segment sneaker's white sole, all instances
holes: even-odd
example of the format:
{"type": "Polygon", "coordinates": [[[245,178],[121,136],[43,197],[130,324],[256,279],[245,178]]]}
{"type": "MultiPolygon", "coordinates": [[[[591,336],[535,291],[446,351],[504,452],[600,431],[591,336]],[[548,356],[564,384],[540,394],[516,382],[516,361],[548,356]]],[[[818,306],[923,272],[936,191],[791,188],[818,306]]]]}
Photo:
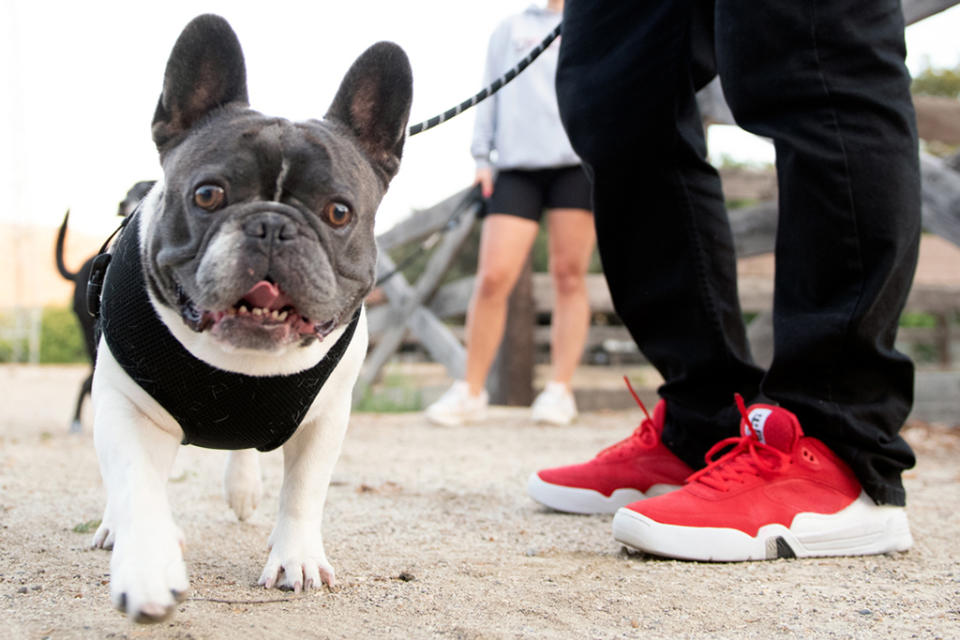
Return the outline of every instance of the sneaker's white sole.
{"type": "Polygon", "coordinates": [[[779,524],[764,525],[754,537],[736,529],[686,526],[662,524],[629,509],[619,509],[613,521],[613,535],[616,540],[628,546],[655,555],[693,561],[742,561],[797,557],[851,556],[906,551],[913,543],[906,512],[903,507],[879,506],[862,492],[860,497],[843,510],[834,514],[799,513],[788,528],[779,524]]]}
{"type": "Polygon", "coordinates": [[[622,507],[645,498],[663,494],[678,488],[678,485],[652,485],[646,493],[630,488],[617,489],[608,497],[597,491],[552,484],[541,479],[537,473],[532,473],[528,480],[527,487],[528,495],[536,501],[550,508],[560,511],[579,514],[614,514],[622,507]]]}
{"type": "Polygon", "coordinates": [[[546,423],[561,426],[570,425],[577,417],[576,413],[571,414],[557,410],[541,409],[538,408],[531,411],[531,418],[533,422],[540,423],[546,423]]]}

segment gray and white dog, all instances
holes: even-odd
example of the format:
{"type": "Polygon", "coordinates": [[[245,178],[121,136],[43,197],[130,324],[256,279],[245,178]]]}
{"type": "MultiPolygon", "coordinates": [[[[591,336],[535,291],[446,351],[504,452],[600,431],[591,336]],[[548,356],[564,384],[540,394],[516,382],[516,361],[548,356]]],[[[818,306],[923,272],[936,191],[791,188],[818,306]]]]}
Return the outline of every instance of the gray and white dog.
{"type": "Polygon", "coordinates": [[[262,492],[257,451],[283,446],[284,472],[277,522],[269,539],[270,553],[258,582],[268,588],[306,589],[334,584],[334,571],[325,554],[321,531],[323,505],[349,419],[351,395],[368,344],[362,301],[375,282],[374,214],[400,161],[412,94],[411,70],[405,53],[393,43],[375,43],[351,65],[324,119],[294,122],[257,113],[248,106],[243,54],[234,32],[223,18],[204,14],[186,26],[170,55],[152,129],[164,173],[114,245],[102,295],[100,344],[93,387],[95,443],[107,492],[107,509],[92,544],[112,549],[110,590],[113,603],[137,621],[164,620],[189,588],[181,548],[185,541],[171,514],[164,487],[181,443],[231,450],[225,474],[226,499],[241,521],[255,510],[262,492]]]}

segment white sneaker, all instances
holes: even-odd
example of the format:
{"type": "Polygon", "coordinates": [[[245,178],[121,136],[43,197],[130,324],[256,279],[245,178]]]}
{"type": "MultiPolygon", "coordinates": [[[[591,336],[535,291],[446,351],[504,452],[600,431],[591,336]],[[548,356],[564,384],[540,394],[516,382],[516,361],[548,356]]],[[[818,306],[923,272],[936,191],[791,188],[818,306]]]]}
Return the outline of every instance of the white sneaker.
{"type": "Polygon", "coordinates": [[[448,426],[456,426],[485,420],[489,401],[487,391],[483,391],[477,395],[471,395],[468,385],[465,381],[457,381],[437,400],[424,410],[426,417],[433,423],[448,426]]]}
{"type": "Polygon", "coordinates": [[[558,425],[569,425],[577,416],[577,409],[573,395],[564,384],[557,382],[549,382],[546,387],[536,398],[531,406],[532,419],[536,422],[545,422],[558,425]]]}

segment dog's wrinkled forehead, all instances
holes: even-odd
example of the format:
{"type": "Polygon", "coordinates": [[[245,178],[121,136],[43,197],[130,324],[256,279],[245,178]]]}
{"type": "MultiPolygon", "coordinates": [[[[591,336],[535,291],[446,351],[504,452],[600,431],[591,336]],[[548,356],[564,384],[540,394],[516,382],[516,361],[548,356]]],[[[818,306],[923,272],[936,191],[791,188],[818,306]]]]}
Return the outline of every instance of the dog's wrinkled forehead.
{"type": "Polygon", "coordinates": [[[168,189],[191,190],[204,183],[214,182],[228,190],[228,199],[233,202],[254,200],[277,201],[292,198],[303,206],[315,210],[321,200],[334,194],[347,199],[359,213],[376,206],[386,188],[352,137],[343,135],[336,123],[315,120],[296,122],[264,116],[247,108],[225,109],[198,128],[164,158],[163,163],[168,189]]]}

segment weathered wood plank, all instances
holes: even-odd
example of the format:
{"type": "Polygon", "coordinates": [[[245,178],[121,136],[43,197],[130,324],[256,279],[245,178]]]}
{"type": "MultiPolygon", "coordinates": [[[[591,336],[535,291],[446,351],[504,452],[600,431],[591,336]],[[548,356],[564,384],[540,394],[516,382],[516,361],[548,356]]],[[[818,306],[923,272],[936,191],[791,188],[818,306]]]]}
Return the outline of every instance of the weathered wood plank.
{"type": "Polygon", "coordinates": [[[466,351],[461,341],[455,337],[448,327],[423,307],[417,307],[408,320],[407,325],[411,333],[419,338],[420,343],[425,347],[432,360],[443,364],[451,378],[462,380],[465,374],[466,351]]]}
{"type": "Polygon", "coordinates": [[[745,312],[755,312],[762,313],[772,310],[774,288],[772,279],[755,276],[742,276],[737,279],[741,308],[745,312]]]}
{"type": "MultiPolygon", "coordinates": [[[[907,310],[934,313],[948,313],[960,309],[960,286],[949,284],[926,284],[918,283],[913,286],[907,302],[907,310]]],[[[429,308],[437,317],[448,318],[463,315],[466,311],[474,278],[470,276],[441,287],[432,300],[429,308]]],[[[738,282],[741,304],[744,311],[762,312],[772,309],[773,289],[772,279],[753,276],[741,276],[738,282]]],[[[586,278],[591,311],[609,313],[614,311],[608,288],[603,274],[588,274],[586,278]]],[[[535,273],[533,277],[534,301],[538,312],[549,312],[553,305],[553,292],[549,274],[535,273]]]]}
{"type": "MultiPolygon", "coordinates": [[[[624,325],[590,325],[585,345],[585,353],[598,349],[615,354],[619,353],[634,355],[638,353],[637,346],[624,325]]],[[[768,311],[758,315],[747,327],[749,340],[755,360],[763,367],[769,366],[772,359],[772,314],[768,311]]],[[[935,327],[904,327],[898,331],[897,341],[906,345],[925,343],[934,346],[942,358],[946,355],[947,340],[955,342],[952,330],[946,338],[941,335],[942,325],[935,327]]],[[[533,329],[534,343],[538,351],[549,348],[551,332],[550,326],[537,326],[533,329]]],[[[464,342],[465,330],[464,325],[443,325],[457,346],[464,342]]],[[[403,337],[403,344],[420,344],[411,330],[403,337]]],[[[371,331],[371,339],[375,345],[377,333],[371,331]]]]}
{"type": "MultiPolygon", "coordinates": [[[[361,390],[373,383],[382,368],[396,352],[403,342],[405,335],[409,329],[434,360],[444,364],[452,377],[462,377],[465,369],[465,351],[459,341],[442,322],[426,309],[416,303],[417,298],[414,288],[409,285],[402,274],[397,274],[384,284],[384,289],[388,290],[392,305],[385,307],[386,311],[377,311],[374,316],[378,325],[385,326],[384,330],[378,332],[374,348],[367,355],[359,377],[361,390]]],[[[387,273],[395,267],[387,255],[382,254],[377,269],[387,273]]]]}
{"type": "Polygon", "coordinates": [[[533,367],[535,360],[534,326],[536,322],[536,310],[533,298],[532,267],[532,258],[529,254],[518,280],[508,299],[507,312],[504,334],[494,362],[489,373],[486,385],[492,403],[511,406],[529,406],[533,400],[533,367]]]}
{"type": "Polygon", "coordinates": [[[378,304],[374,306],[368,306],[366,310],[368,331],[372,339],[377,336],[388,328],[392,315],[392,310],[388,304],[378,304]]]}
{"type": "MultiPolygon", "coordinates": [[[[417,304],[421,304],[434,293],[470,232],[480,207],[480,203],[473,203],[462,215],[457,225],[449,230],[428,263],[414,287],[417,300],[417,304]]],[[[389,297],[390,289],[385,285],[384,290],[389,297]]]]}
{"type": "Polygon", "coordinates": [[[921,311],[933,314],[949,314],[960,310],[960,285],[954,284],[914,284],[906,303],[906,311],[921,311]]]}
{"type": "Polygon", "coordinates": [[[906,24],[909,25],[931,16],[947,9],[959,3],[960,0],[902,0],[902,9],[906,24]]]}
{"type": "Polygon", "coordinates": [[[738,257],[746,257],[768,253],[774,250],[778,216],[778,207],[776,202],[766,202],[753,206],[730,210],[728,215],[734,239],[735,250],[738,257]]]}
{"type": "MultiPolygon", "coordinates": [[[[413,289],[406,280],[402,273],[396,273],[382,285],[385,292],[389,290],[388,297],[390,301],[387,311],[385,324],[387,328],[379,334],[375,346],[367,354],[359,376],[359,388],[362,389],[372,384],[382,368],[398,349],[402,343],[406,330],[406,320],[414,309],[410,309],[405,318],[404,314],[414,296],[413,289]]],[[[378,276],[392,272],[395,268],[395,264],[385,252],[381,252],[378,261],[378,276]]]]}
{"type": "Polygon", "coordinates": [[[940,422],[952,425],[957,424],[960,410],[960,371],[916,371],[915,380],[915,394],[913,410],[910,415],[911,419],[922,420],[932,422],[940,422]]]}
{"type": "Polygon", "coordinates": [[[950,145],[960,145],[960,99],[938,96],[918,95],[913,97],[916,112],[919,137],[924,140],[941,142],[950,145]]]}
{"type": "Polygon", "coordinates": [[[436,317],[422,306],[424,301],[431,296],[469,233],[481,204],[474,200],[459,218],[455,227],[449,229],[415,286],[411,286],[401,273],[395,273],[395,265],[385,251],[381,250],[378,263],[378,277],[393,273],[381,286],[390,303],[390,315],[387,322],[388,328],[378,336],[377,344],[367,357],[360,375],[362,386],[371,384],[381,369],[400,346],[408,327],[428,351],[433,359],[444,364],[453,377],[463,377],[465,358],[465,350],[436,317]]]}
{"type": "MultiPolygon", "coordinates": [[[[431,300],[429,306],[430,310],[439,317],[448,318],[465,314],[474,284],[474,276],[468,276],[440,287],[431,300]]],[[[592,311],[613,312],[613,307],[605,277],[601,274],[587,274],[588,303],[592,311]]],[[[533,273],[533,294],[537,312],[546,312],[553,308],[553,288],[549,273],[533,273]]]]}
{"type": "Polygon", "coordinates": [[[435,205],[427,209],[414,211],[410,216],[377,237],[378,246],[384,251],[388,251],[411,242],[419,241],[440,230],[447,226],[453,214],[459,207],[464,205],[471,199],[478,203],[478,198],[471,198],[471,193],[475,191],[475,187],[469,187],[458,192],[435,205]]]}
{"type": "MultiPolygon", "coordinates": [[[[586,350],[602,346],[611,341],[619,343],[628,342],[633,345],[633,341],[624,325],[590,325],[585,346],[586,350]]],[[[534,329],[534,343],[539,346],[550,345],[551,327],[536,325],[534,329]]],[[[462,342],[465,335],[465,325],[447,325],[452,334],[462,342]]],[[[618,344],[613,349],[622,349],[626,351],[636,351],[635,345],[632,347],[622,346],[618,344]]]]}
{"type": "Polygon", "coordinates": [[[431,299],[429,305],[429,309],[440,318],[447,318],[465,315],[468,303],[472,293],[475,280],[475,276],[467,276],[446,284],[439,288],[431,299]]]}
{"type": "Polygon", "coordinates": [[[922,177],[923,223],[926,228],[960,246],[960,174],[949,167],[944,161],[922,151],[920,157],[922,177]]]}
{"type": "MultiPolygon", "coordinates": [[[[926,229],[960,246],[960,175],[942,160],[925,152],[921,152],[922,221],[926,229]]],[[[738,257],[745,257],[774,251],[778,209],[776,203],[769,202],[730,211],[729,216],[738,257]]]]}

